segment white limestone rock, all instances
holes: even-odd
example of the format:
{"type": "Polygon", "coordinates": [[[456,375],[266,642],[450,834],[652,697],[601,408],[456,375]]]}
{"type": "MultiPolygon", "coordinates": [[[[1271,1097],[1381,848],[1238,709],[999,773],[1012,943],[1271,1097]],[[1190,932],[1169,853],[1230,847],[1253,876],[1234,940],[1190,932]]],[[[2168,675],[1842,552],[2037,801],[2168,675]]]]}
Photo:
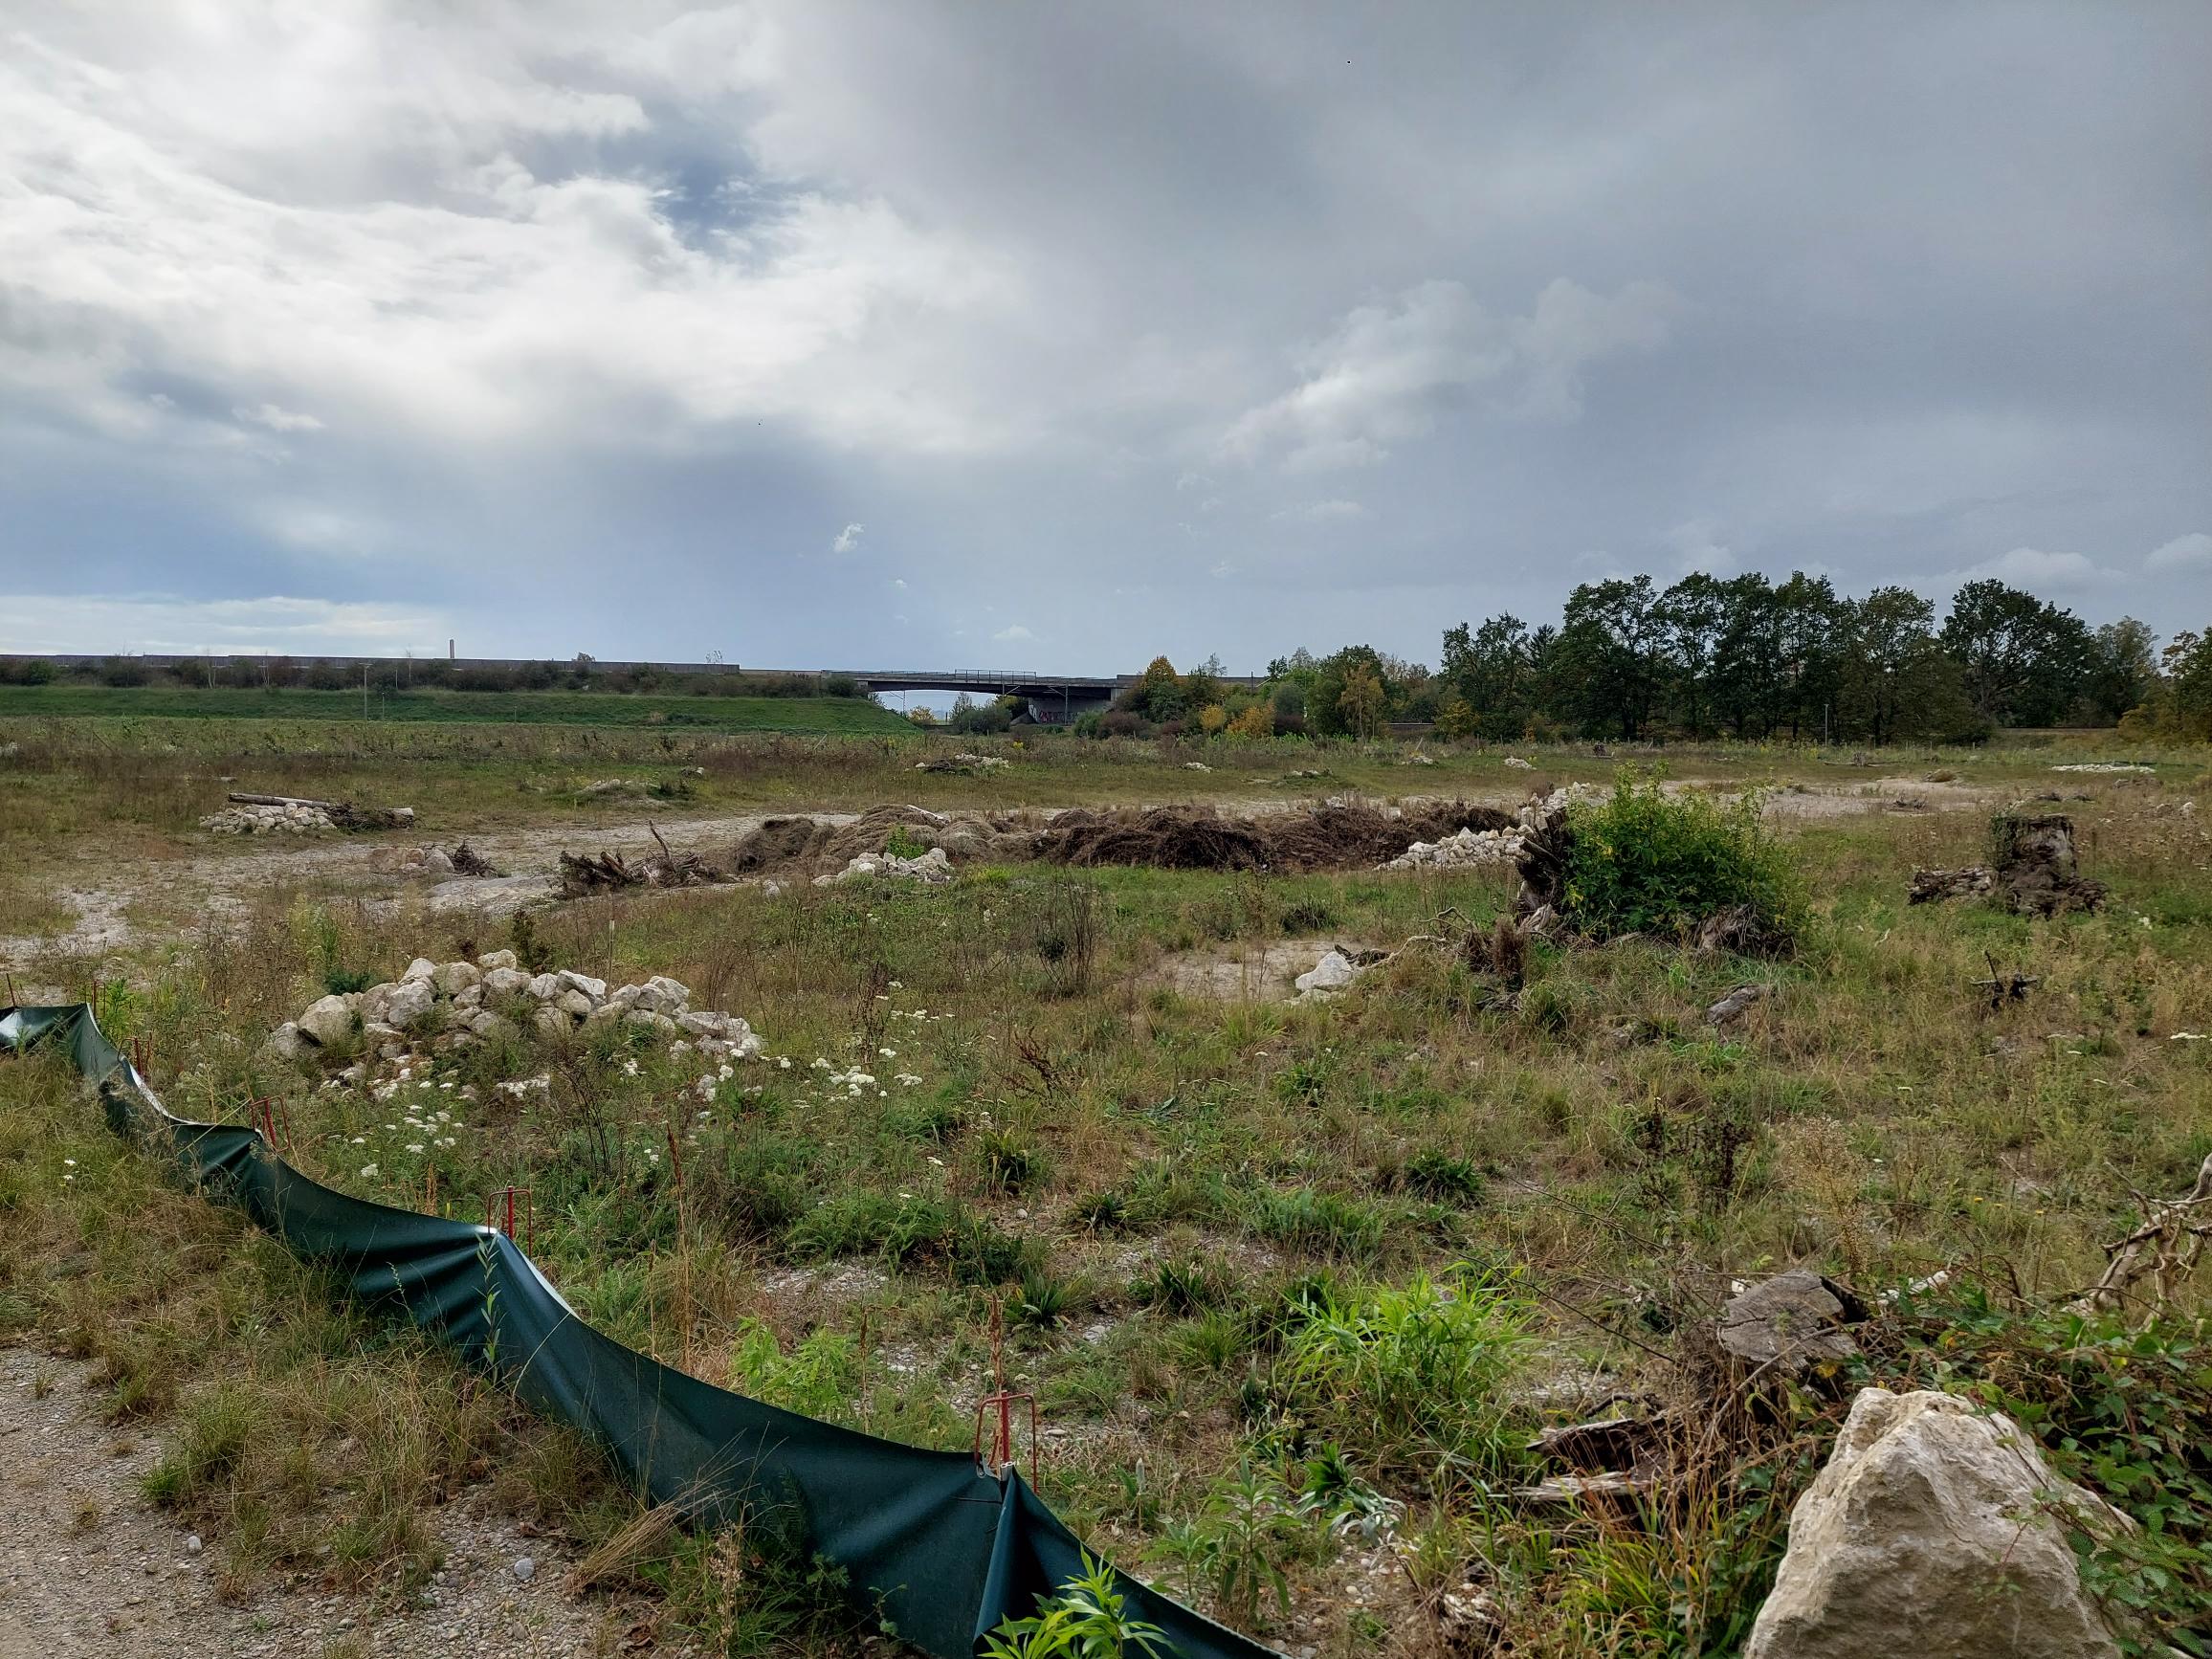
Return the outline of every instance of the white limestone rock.
{"type": "Polygon", "coordinates": [[[481,984],[482,975],[474,963],[458,961],[438,965],[432,976],[432,981],[440,994],[447,997],[457,997],[461,992],[481,984]]]}
{"type": "Polygon", "coordinates": [[[2120,1649],[2080,1580],[2075,1555],[2051,1509],[2068,1510],[2091,1533],[2127,1529],[2133,1524],[2083,1489],[2059,1479],[2047,1467],[2034,1439],[2009,1419],[1941,1392],[1861,1390],[1826,1464],[1791,1513],[1788,1549],[1745,1649],[1746,1659],[2116,1659],[2120,1649]]]}
{"type": "Polygon", "coordinates": [[[355,1029],[356,1010],[344,996],[333,994],[321,998],[300,1014],[295,1029],[320,1046],[328,1046],[343,1041],[355,1029]]]}

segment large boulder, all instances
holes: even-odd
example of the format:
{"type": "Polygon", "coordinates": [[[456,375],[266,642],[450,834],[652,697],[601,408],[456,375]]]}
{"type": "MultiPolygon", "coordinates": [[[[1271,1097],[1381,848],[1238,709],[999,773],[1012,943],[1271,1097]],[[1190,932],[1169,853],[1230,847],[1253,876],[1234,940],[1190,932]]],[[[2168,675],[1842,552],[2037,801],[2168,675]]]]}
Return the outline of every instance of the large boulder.
{"type": "Polygon", "coordinates": [[[658,1011],[671,1014],[689,1006],[692,994],[689,987],[672,978],[655,974],[644,982],[644,988],[657,993],[660,1000],[658,1011]]]}
{"type": "Polygon", "coordinates": [[[489,994],[505,997],[518,996],[528,991],[533,983],[533,976],[512,966],[498,965],[491,968],[484,974],[483,984],[489,994]]]}
{"type": "Polygon", "coordinates": [[[435,1003],[433,983],[428,978],[414,978],[403,981],[386,1003],[384,1016],[385,1022],[395,1027],[408,1027],[422,1018],[435,1003]]]}
{"type": "Polygon", "coordinates": [[[307,1053],[310,1046],[295,1022],[285,1022],[273,1031],[263,1045],[264,1051],[274,1058],[285,1060],[298,1060],[307,1053]]]}
{"type": "Polygon", "coordinates": [[[1339,950],[1332,948],[1322,955],[1315,968],[1297,976],[1294,982],[1295,989],[1302,994],[1313,995],[1335,991],[1350,984],[1359,971],[1357,965],[1339,950]]]}
{"type": "Polygon", "coordinates": [[[351,1034],[355,1028],[356,1014],[353,1005],[343,995],[332,994],[321,998],[301,1013],[297,1023],[297,1030],[319,1045],[325,1046],[340,1042],[351,1034]]]}
{"type": "Polygon", "coordinates": [[[568,969],[557,970],[555,977],[566,990],[573,990],[583,994],[595,1006],[608,996],[607,982],[568,969]]]}
{"type": "Polygon", "coordinates": [[[1787,1552],[1745,1650],[1748,1659],[2116,1659],[2120,1649],[2080,1581],[2075,1557],[2052,1510],[2066,1510],[2093,1532],[2131,1525],[2095,1496],[2053,1475],[2034,1440],[2008,1419],[1939,1391],[1861,1390],[1831,1455],[1792,1513],[1787,1552]]]}
{"type": "Polygon", "coordinates": [[[482,974],[475,964],[464,961],[457,961],[441,964],[434,970],[432,981],[439,994],[446,997],[455,997],[481,982],[482,974]]]}

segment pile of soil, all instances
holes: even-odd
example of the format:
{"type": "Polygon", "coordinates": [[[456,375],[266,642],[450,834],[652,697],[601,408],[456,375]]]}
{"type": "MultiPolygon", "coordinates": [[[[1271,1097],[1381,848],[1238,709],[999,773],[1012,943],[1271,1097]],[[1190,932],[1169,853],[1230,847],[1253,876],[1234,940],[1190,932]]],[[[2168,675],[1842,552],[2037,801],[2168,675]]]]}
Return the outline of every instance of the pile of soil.
{"type": "Polygon", "coordinates": [[[1269,836],[1252,821],[1227,817],[1207,808],[1158,807],[1139,813],[1074,810],[1062,814],[1035,839],[1033,856],[1046,862],[1073,867],[1115,865],[1190,870],[1260,871],[1271,867],[1271,846],[1269,836]]]}
{"type": "Polygon", "coordinates": [[[882,806],[844,824],[807,816],[771,817],[739,842],[723,864],[735,874],[834,873],[845,868],[854,856],[882,854],[895,832],[918,852],[940,846],[954,860],[987,859],[1017,861],[1031,857],[1030,846],[1042,820],[1017,815],[942,814],[914,806],[882,806]]]}
{"type": "Polygon", "coordinates": [[[941,814],[914,806],[881,806],[844,825],[802,816],[771,818],[739,843],[722,864],[736,874],[815,874],[842,869],[855,856],[881,854],[895,832],[917,849],[941,847],[956,863],[1037,861],[1071,867],[1139,866],[1166,869],[1299,873],[1377,869],[1417,841],[1435,841],[1464,829],[1497,830],[1514,826],[1513,815],[1493,807],[1453,801],[1411,807],[1399,814],[1364,804],[1338,804],[1248,819],[1203,807],[1161,807],[1143,810],[1071,808],[1047,819],[1035,813],[941,814]]]}
{"type": "Polygon", "coordinates": [[[1364,804],[1335,804],[1256,819],[1228,818],[1210,808],[1161,807],[1139,813],[1063,812],[1036,840],[1035,857],[1064,865],[1140,865],[1161,868],[1300,873],[1373,869],[1399,855],[1416,841],[1435,841],[1464,829],[1495,830],[1513,826],[1513,815],[1495,808],[1456,802],[1422,806],[1396,815],[1364,804]]]}

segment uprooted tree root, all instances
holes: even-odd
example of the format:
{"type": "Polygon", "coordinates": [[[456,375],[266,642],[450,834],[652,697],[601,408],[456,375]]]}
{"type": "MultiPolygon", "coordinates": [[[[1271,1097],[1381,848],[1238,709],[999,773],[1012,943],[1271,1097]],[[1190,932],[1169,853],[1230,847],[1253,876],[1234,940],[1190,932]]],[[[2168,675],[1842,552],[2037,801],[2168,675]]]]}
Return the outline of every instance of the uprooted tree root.
{"type": "Polygon", "coordinates": [[[672,851],[655,828],[652,830],[658,852],[633,864],[615,852],[604,852],[597,854],[575,854],[563,851],[559,858],[562,897],[571,898],[641,886],[664,889],[719,883],[732,879],[728,872],[709,863],[695,852],[672,851]]]}
{"type": "Polygon", "coordinates": [[[2018,914],[2042,917],[2101,909],[2107,896],[2104,883],[2080,875],[2071,819],[2062,814],[2038,814],[2010,811],[1997,815],[1991,822],[1991,863],[1953,870],[1922,869],[1913,872],[1908,893],[1908,903],[1917,904],[1962,896],[1992,895],[2004,909],[2018,914]]]}

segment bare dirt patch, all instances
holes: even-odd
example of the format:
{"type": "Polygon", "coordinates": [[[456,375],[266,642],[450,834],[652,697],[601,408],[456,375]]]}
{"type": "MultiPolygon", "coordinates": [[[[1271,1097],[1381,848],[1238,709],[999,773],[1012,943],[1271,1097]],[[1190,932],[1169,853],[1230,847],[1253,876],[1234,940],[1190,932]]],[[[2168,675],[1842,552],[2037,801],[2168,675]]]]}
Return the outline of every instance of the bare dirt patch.
{"type": "Polygon", "coordinates": [[[1299,939],[1261,943],[1232,943],[1212,949],[1178,953],[1162,960],[1147,977],[1152,984],[1165,985],[1187,997],[1227,1002],[1294,1001],[1296,977],[1313,969],[1321,957],[1332,949],[1367,950],[1330,939],[1299,939]]]}
{"type": "Polygon", "coordinates": [[[0,1659],[273,1659],[342,1654],[350,1659],[450,1652],[520,1659],[613,1654],[630,1622],[612,1605],[568,1601],[559,1586],[574,1561],[545,1538],[523,1538],[467,1493],[435,1514],[433,1527],[445,1546],[445,1563],[427,1589],[412,1598],[328,1591],[312,1580],[258,1587],[229,1603],[218,1592],[218,1539],[193,1549],[193,1535],[144,1502],[141,1485],[164,1450],[157,1434],[103,1423],[86,1387],[91,1366],[12,1347],[0,1350],[0,1659]],[[528,1581],[516,1578],[515,1561],[527,1556],[533,1563],[528,1581]]]}

